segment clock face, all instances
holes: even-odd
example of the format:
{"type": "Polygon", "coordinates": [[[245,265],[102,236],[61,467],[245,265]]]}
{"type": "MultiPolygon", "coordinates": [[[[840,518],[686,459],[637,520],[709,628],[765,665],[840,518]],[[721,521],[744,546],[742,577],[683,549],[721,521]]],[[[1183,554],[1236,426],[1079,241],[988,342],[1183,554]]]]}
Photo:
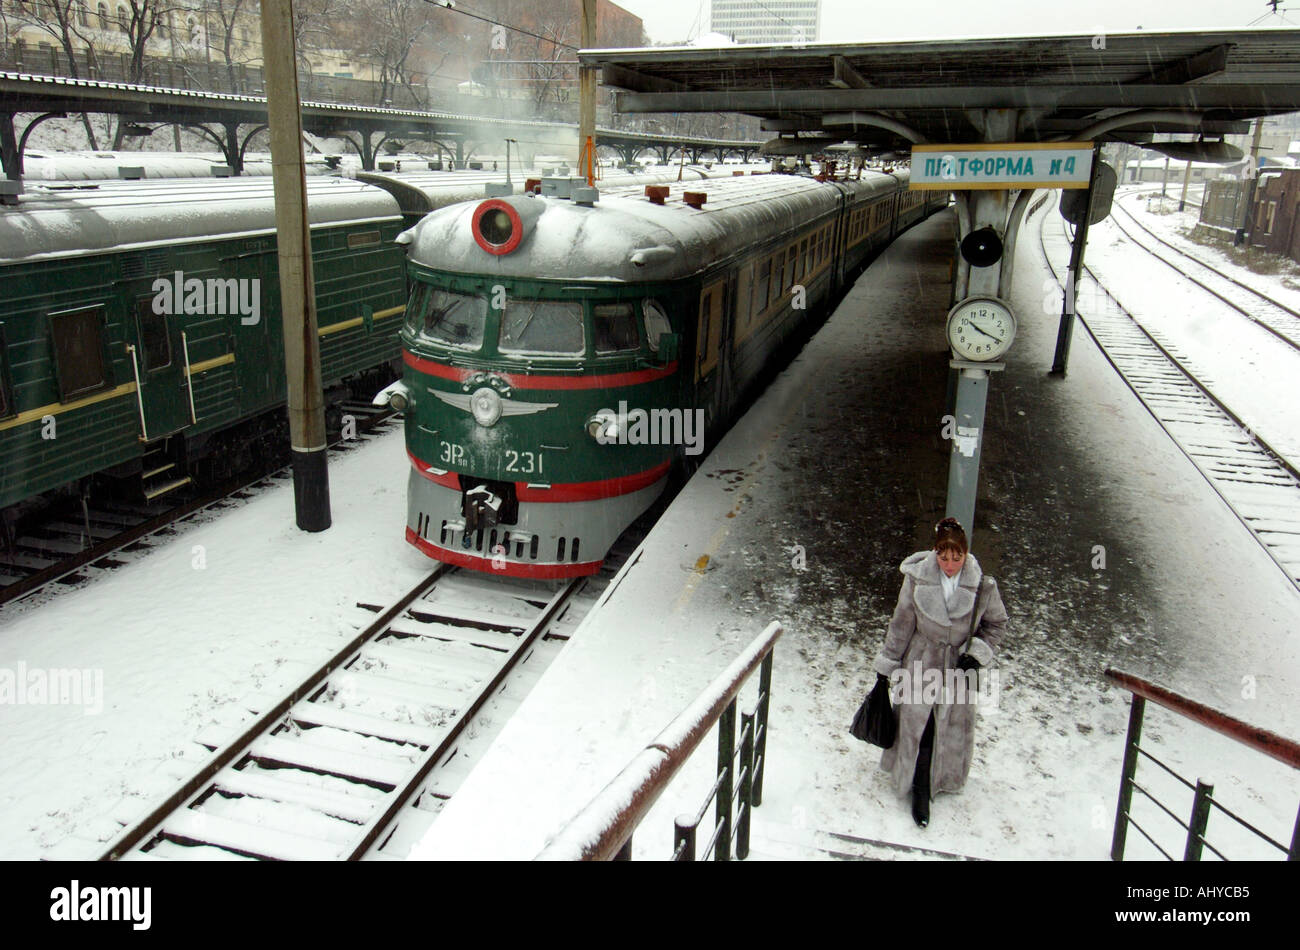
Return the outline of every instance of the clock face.
{"type": "Polygon", "coordinates": [[[972,297],[959,303],[948,315],[947,334],[952,349],[959,358],[974,361],[988,361],[998,358],[1009,349],[1016,333],[1016,320],[1010,308],[1000,301],[989,297],[972,297]]]}

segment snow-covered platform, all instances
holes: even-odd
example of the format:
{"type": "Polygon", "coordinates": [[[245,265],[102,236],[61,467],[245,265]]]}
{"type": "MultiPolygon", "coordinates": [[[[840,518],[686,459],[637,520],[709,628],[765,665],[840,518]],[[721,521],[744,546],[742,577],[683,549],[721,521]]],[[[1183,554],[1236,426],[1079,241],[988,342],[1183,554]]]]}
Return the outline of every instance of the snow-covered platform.
{"type": "MultiPolygon", "coordinates": [[[[659,522],[607,601],[588,618],[413,853],[414,858],[530,859],[773,618],[787,627],[777,649],[764,805],[755,813],[754,857],[944,857],[1104,859],[1108,854],[1129,704],[1127,695],[1108,686],[1101,671],[1111,665],[1146,676],[1282,735],[1300,736],[1300,595],[1120,381],[1080,329],[1067,379],[1048,377],[1058,318],[1045,299],[1035,220],[1020,244],[1013,301],[1021,318],[1020,338],[991,386],[973,550],[1001,587],[1011,618],[1000,659],[998,702],[981,713],[975,761],[965,792],[936,800],[929,829],[917,829],[876,768],[880,753],[847,735],[900,587],[899,561],[924,546],[943,509],[949,447],[941,438],[948,354],[943,336],[952,248],[952,220],[943,213],[905,234],[866,272],[833,317],[712,454],[659,522]]],[[[1291,829],[1300,780],[1279,765],[1149,706],[1144,736],[1185,772],[1212,782],[1228,805],[1285,840],[1291,829]]],[[[636,833],[636,857],[667,856],[674,815],[696,811],[709,783],[715,747],[711,736],[636,833]]],[[[1130,857],[1155,854],[1134,833],[1130,857]]],[[[1244,841],[1235,856],[1269,855],[1244,841]]]]}

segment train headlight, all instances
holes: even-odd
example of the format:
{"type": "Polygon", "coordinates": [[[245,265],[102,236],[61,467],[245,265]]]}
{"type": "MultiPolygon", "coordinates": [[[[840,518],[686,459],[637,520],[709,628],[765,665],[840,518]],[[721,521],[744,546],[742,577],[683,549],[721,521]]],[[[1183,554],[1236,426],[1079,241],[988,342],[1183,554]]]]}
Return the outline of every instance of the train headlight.
{"type": "Polygon", "coordinates": [[[586,427],[588,434],[596,441],[601,444],[610,444],[618,441],[620,429],[619,421],[616,414],[608,410],[601,410],[588,420],[586,427]]]}
{"type": "Polygon", "coordinates": [[[517,248],[523,237],[523,222],[519,213],[511,204],[499,199],[490,199],[481,203],[474,211],[471,224],[473,235],[479,246],[488,253],[499,256],[510,253],[517,248]]]}
{"type": "Polygon", "coordinates": [[[500,418],[502,414],[502,401],[500,395],[493,389],[486,386],[477,390],[472,394],[470,402],[471,413],[478,424],[485,427],[489,427],[495,424],[500,418]]]}

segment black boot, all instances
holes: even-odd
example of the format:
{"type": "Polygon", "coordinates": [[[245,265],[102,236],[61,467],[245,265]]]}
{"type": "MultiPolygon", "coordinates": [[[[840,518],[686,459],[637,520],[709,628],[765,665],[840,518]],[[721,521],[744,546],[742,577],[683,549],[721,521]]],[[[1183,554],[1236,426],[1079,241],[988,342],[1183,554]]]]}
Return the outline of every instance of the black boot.
{"type": "Polygon", "coordinates": [[[917,825],[923,828],[928,826],[930,798],[930,771],[933,747],[934,731],[934,718],[932,713],[923,734],[919,747],[912,789],[912,815],[917,825]]]}

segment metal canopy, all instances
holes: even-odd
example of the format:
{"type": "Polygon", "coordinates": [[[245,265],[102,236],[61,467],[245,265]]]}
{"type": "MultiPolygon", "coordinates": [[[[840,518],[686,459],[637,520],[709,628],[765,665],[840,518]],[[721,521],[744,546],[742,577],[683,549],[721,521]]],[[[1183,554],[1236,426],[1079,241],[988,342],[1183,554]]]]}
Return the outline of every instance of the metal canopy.
{"type": "Polygon", "coordinates": [[[990,39],[885,42],[876,44],[583,50],[578,55],[582,64],[601,67],[603,83],[630,91],[617,94],[616,107],[621,112],[743,112],[764,118],[764,128],[774,132],[830,134],[877,147],[900,147],[912,142],[956,142],[986,140],[984,109],[1017,109],[1017,141],[1041,141],[1085,137],[1099,141],[1136,141],[1152,133],[1193,131],[1211,135],[1245,131],[1244,119],[1300,110],[1300,28],[1017,37],[990,39]]]}

